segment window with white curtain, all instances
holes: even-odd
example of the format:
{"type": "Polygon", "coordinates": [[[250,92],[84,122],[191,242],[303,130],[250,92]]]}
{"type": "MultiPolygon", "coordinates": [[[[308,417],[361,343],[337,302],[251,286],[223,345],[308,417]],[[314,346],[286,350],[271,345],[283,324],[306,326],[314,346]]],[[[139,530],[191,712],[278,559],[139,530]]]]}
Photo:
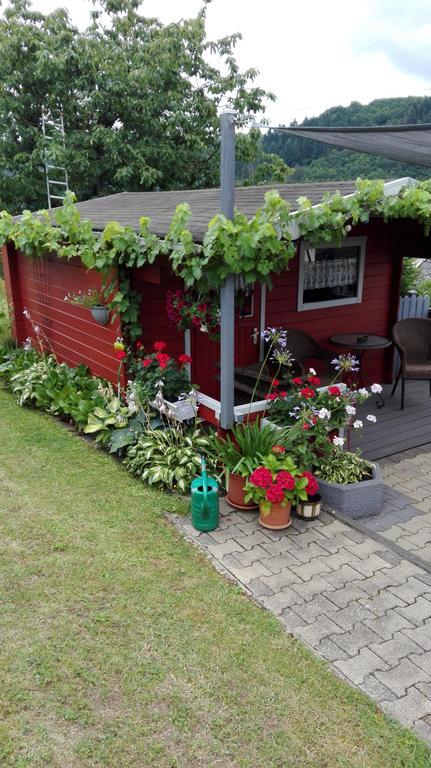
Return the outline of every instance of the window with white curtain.
{"type": "Polygon", "coordinates": [[[301,244],[299,258],[298,311],[362,302],[362,294],[366,241],[366,237],[351,237],[344,240],[340,246],[328,245],[313,247],[305,242],[301,244]]]}

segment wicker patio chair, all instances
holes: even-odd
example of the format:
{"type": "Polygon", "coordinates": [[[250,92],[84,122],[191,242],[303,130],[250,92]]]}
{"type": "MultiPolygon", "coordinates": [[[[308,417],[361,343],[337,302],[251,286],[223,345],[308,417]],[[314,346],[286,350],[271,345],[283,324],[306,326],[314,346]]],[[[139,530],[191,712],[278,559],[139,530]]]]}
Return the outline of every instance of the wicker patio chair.
{"type": "Polygon", "coordinates": [[[397,322],[392,329],[393,342],[400,355],[400,367],[392,389],[391,396],[395,393],[399,381],[401,377],[401,409],[404,409],[405,391],[405,380],[429,380],[431,397],[431,320],[424,318],[408,318],[397,322]]]}
{"type": "Polygon", "coordinates": [[[321,377],[323,383],[325,378],[329,380],[331,377],[331,369],[330,364],[335,354],[323,348],[308,334],[298,329],[287,329],[287,347],[292,354],[295,360],[294,365],[299,375],[305,375],[308,371],[308,365],[306,366],[306,360],[319,360],[323,362],[324,373],[321,377]]]}

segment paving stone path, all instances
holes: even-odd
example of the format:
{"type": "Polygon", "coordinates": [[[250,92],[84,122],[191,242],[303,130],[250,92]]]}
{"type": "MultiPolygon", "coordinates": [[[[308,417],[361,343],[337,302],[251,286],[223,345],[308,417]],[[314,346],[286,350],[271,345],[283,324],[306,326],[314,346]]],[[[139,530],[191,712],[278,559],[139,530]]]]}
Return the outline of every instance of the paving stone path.
{"type": "MultiPolygon", "coordinates": [[[[422,537],[425,498],[417,502],[424,505],[410,515],[411,510],[404,514],[403,520],[387,520],[388,540],[382,539],[383,530],[375,540],[373,531],[358,531],[325,511],[317,521],[305,522],[296,518],[289,530],[277,532],[267,531],[259,526],[256,513],[235,512],[222,500],[220,528],[209,534],[195,531],[187,518],[171,516],[177,528],[211,558],[216,567],[239,583],[258,602],[278,616],[286,629],[327,660],[337,674],[372,697],[384,711],[404,724],[414,727],[422,737],[431,742],[431,570],[419,566],[409,555],[409,551],[392,543],[403,538],[425,556],[431,541],[422,537]],[[399,527],[401,536],[389,533],[399,527]]],[[[416,490],[406,485],[403,492],[416,490]]],[[[428,474],[431,489],[431,464],[428,474]]],[[[399,466],[394,475],[401,476],[399,466]]],[[[395,489],[394,500],[400,490],[395,489]]]]}

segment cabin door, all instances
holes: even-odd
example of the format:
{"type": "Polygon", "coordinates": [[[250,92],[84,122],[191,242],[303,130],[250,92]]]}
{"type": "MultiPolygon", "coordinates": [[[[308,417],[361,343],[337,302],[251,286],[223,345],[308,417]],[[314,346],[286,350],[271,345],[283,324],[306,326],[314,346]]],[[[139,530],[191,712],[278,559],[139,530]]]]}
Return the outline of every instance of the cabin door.
{"type": "MultiPolygon", "coordinates": [[[[242,367],[259,363],[260,339],[260,325],[261,291],[260,285],[255,285],[249,296],[242,292],[237,292],[235,327],[235,367],[242,367]]],[[[220,394],[220,370],[219,366],[220,356],[220,346],[219,341],[211,341],[206,334],[192,328],[191,333],[192,381],[200,386],[200,391],[219,400],[220,394]]]]}

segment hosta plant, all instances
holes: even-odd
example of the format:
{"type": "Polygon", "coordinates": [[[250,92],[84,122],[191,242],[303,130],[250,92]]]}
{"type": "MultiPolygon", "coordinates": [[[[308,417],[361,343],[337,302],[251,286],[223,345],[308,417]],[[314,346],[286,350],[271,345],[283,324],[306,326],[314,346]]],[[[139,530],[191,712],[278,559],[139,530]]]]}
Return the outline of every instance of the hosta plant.
{"type": "Polygon", "coordinates": [[[189,431],[185,431],[181,428],[175,426],[162,430],[149,430],[139,438],[137,444],[129,448],[125,462],[127,469],[150,485],[177,491],[183,493],[187,492],[194,477],[199,473],[201,464],[200,459],[200,454],[207,454],[210,450],[210,440],[196,425],[189,431]]]}
{"type": "Polygon", "coordinates": [[[96,435],[96,441],[105,444],[109,441],[112,430],[119,428],[125,428],[128,423],[128,410],[127,406],[122,406],[120,400],[114,395],[111,400],[103,407],[97,407],[89,414],[87,423],[83,430],[85,434],[89,434],[96,435]]]}
{"type": "Polygon", "coordinates": [[[362,458],[358,453],[346,451],[334,446],[333,450],[325,457],[316,473],[323,480],[330,483],[343,484],[350,484],[355,483],[372,478],[372,464],[368,461],[362,458]]]}

